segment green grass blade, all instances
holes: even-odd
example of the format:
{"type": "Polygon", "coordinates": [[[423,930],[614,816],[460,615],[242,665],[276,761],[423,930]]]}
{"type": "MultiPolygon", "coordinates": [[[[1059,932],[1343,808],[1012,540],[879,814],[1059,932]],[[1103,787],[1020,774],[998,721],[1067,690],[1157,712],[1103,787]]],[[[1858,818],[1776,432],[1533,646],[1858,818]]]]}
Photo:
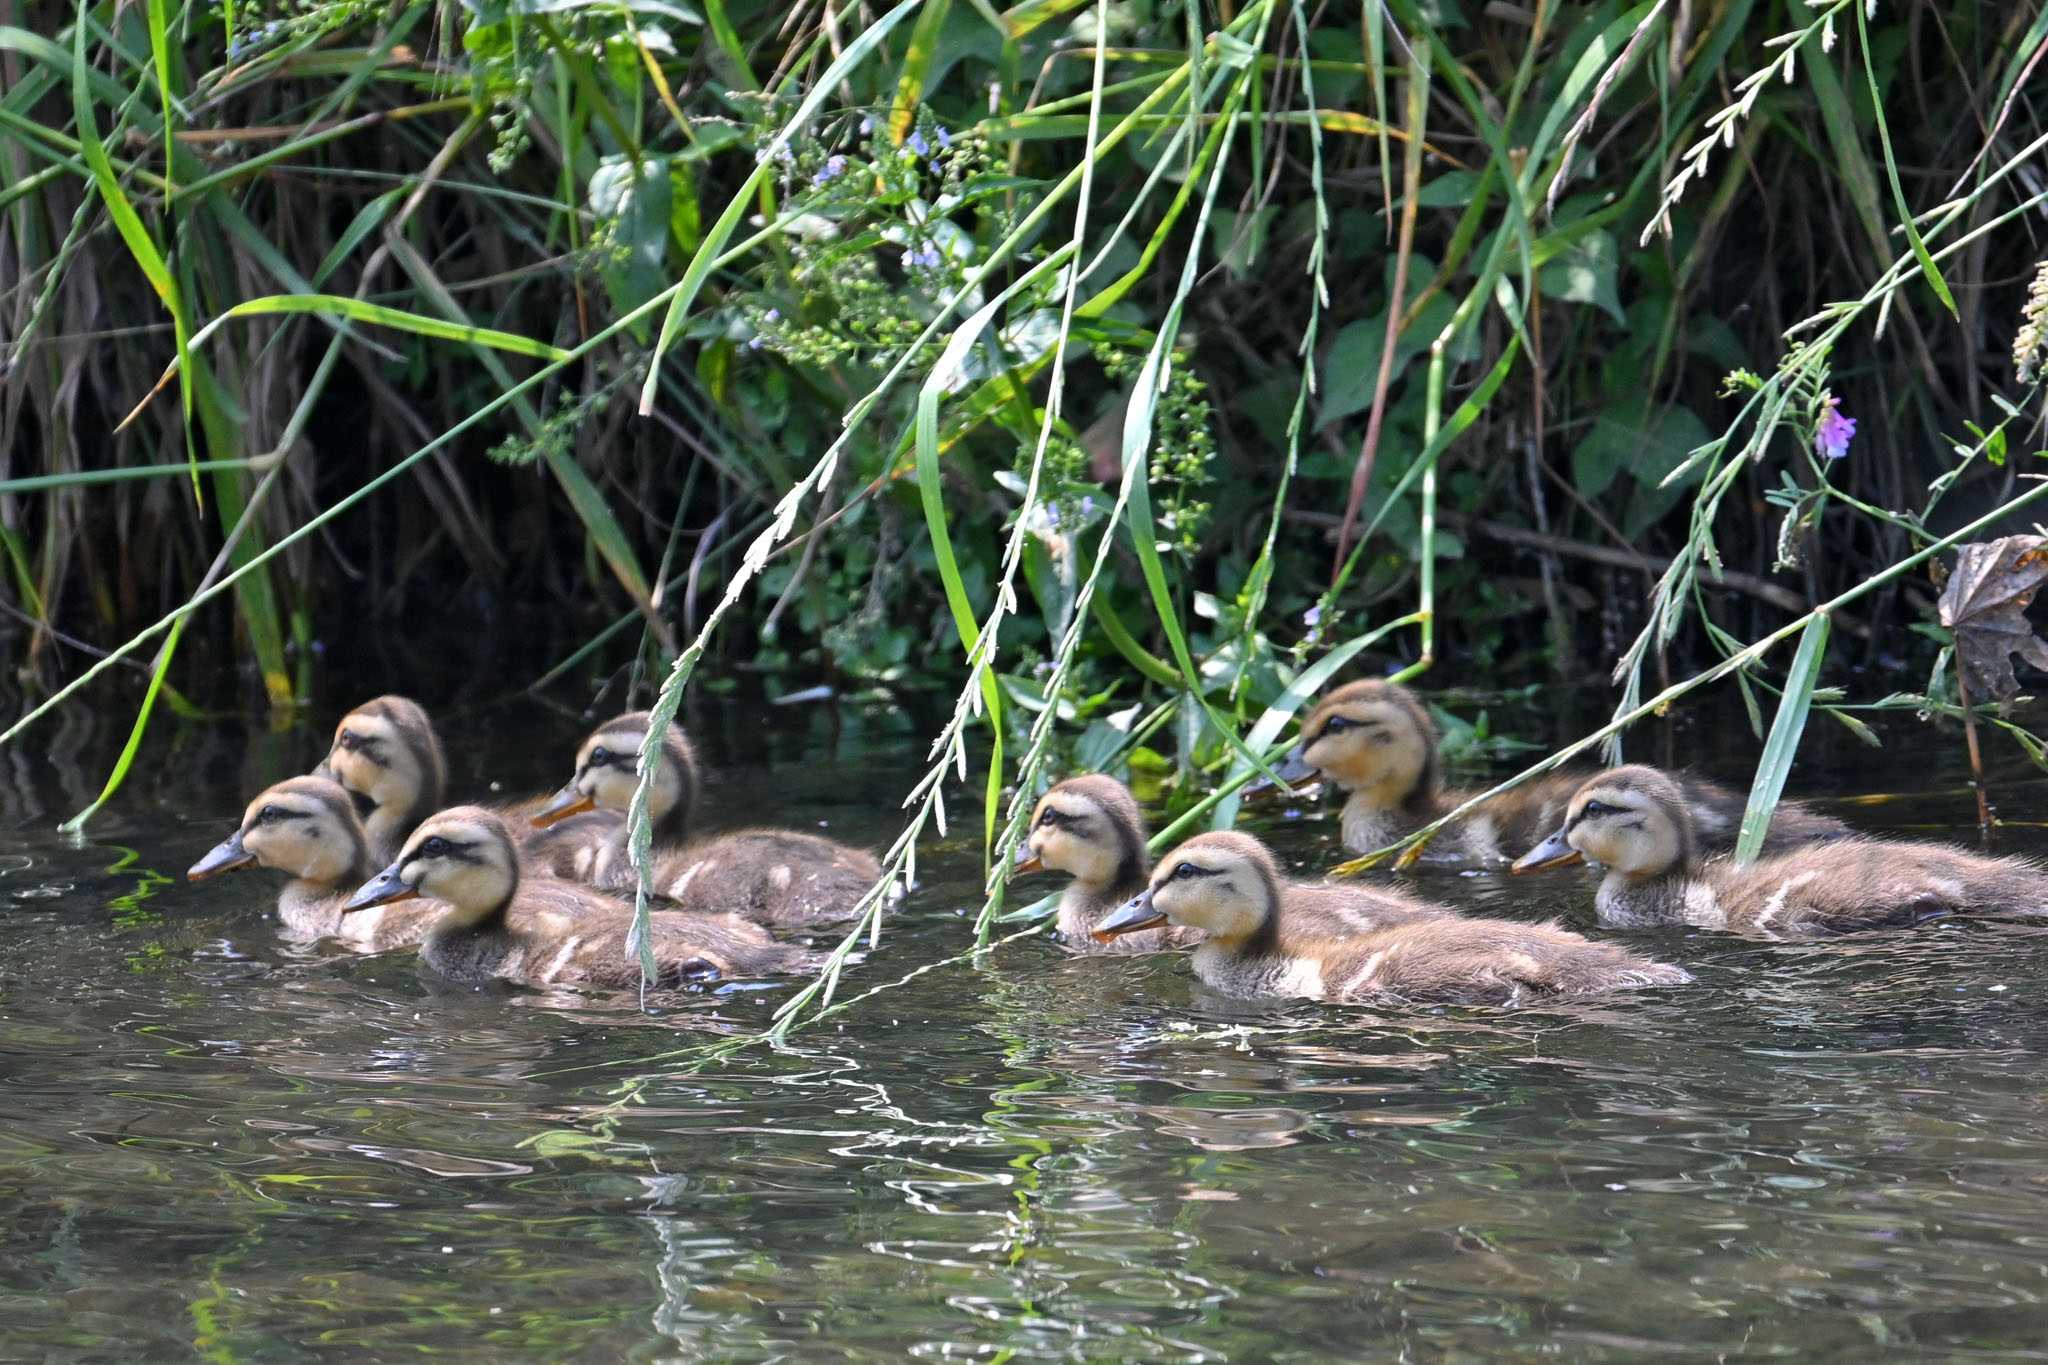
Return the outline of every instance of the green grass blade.
{"type": "Polygon", "coordinates": [[[195,345],[229,319],[249,316],[312,313],[334,315],[437,339],[483,346],[545,360],[560,361],[570,355],[566,350],[522,335],[455,322],[368,302],[358,298],[326,294],[294,294],[263,297],[235,304],[193,336],[195,345]]]}
{"type": "Polygon", "coordinates": [[[129,737],[100,794],[86,807],[60,826],[62,832],[75,834],[82,830],[86,823],[123,785],[144,737],[167,671],[189,617],[182,617],[174,624],[159,655],[129,737]]]}
{"type": "Polygon", "coordinates": [[[926,79],[937,51],[942,30],[951,10],[951,0],[926,0],[924,8],[912,30],[908,48],[899,74],[889,126],[892,142],[900,145],[911,131],[917,108],[923,97],[926,79]]]}
{"type": "Polygon", "coordinates": [[[1900,223],[1925,280],[1953,317],[1959,316],[1956,302],[1945,279],[1929,251],[1905,197],[1892,146],[1882,98],[1871,57],[1865,5],[1853,5],[1858,30],[1860,55],[1869,90],[1885,168],[1900,223]]]}
{"type": "Polygon", "coordinates": [[[192,396],[189,374],[189,328],[178,286],[165,258],[123,190],[97,129],[86,72],[91,69],[86,50],[86,4],[81,0],[75,18],[72,81],[73,112],[80,151],[92,173],[93,182],[130,253],[173,319],[188,455],[193,466],[191,477],[195,501],[201,499],[196,450],[192,445],[190,427],[192,396]]]}
{"type": "Polygon", "coordinates": [[[1739,865],[1753,862],[1762,848],[1775,809],[1785,788],[1808,717],[1830,629],[1830,617],[1825,610],[1815,613],[1804,628],[1757,771],[1741,823],[1734,859],[1739,865]]]}

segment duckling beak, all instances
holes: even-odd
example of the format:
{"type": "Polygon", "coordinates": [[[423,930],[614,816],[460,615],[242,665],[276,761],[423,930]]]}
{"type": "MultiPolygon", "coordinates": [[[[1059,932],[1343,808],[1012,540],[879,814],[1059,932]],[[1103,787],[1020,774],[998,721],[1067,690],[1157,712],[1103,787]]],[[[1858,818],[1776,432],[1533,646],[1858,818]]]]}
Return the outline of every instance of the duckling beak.
{"type": "MultiPolygon", "coordinates": [[[[1305,761],[1303,747],[1297,744],[1272,771],[1282,783],[1293,784],[1305,782],[1316,777],[1320,771],[1305,761]]],[[[1282,790],[1281,784],[1262,776],[1252,780],[1239,790],[1239,798],[1245,802],[1265,799],[1282,790]]]]}
{"type": "Polygon", "coordinates": [[[1028,844],[1020,844],[1015,851],[1012,872],[1012,877],[1031,875],[1045,871],[1044,866],[1041,860],[1033,851],[1028,844]]]}
{"type": "Polygon", "coordinates": [[[362,886],[346,903],[339,907],[341,912],[345,913],[416,898],[421,894],[417,888],[406,883],[402,878],[399,864],[394,863],[362,886]]]}
{"type": "Polygon", "coordinates": [[[542,809],[531,817],[531,824],[537,828],[545,828],[571,816],[595,809],[596,804],[594,798],[584,794],[573,783],[564,788],[542,809]]]}
{"type": "Polygon", "coordinates": [[[1562,828],[1513,863],[1511,872],[1518,875],[1578,864],[1584,862],[1584,854],[1567,842],[1567,831],[1562,828]]]}
{"type": "Polygon", "coordinates": [[[218,844],[188,870],[188,881],[199,882],[223,873],[255,865],[256,857],[243,846],[242,832],[238,830],[218,844]]]}
{"type": "Polygon", "coordinates": [[[1164,923],[1168,917],[1154,906],[1152,890],[1148,889],[1123,905],[1095,926],[1090,932],[1092,938],[1099,943],[1107,943],[1122,935],[1148,929],[1164,923]]]}

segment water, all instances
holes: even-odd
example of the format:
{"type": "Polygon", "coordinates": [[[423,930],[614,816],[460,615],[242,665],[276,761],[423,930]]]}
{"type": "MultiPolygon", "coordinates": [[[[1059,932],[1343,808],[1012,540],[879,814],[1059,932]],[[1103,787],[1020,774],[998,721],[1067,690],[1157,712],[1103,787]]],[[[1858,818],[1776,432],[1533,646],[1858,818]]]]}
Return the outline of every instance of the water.
{"type": "MultiPolygon", "coordinates": [[[[288,946],[269,917],[273,873],[186,886],[181,870],[230,827],[248,793],[317,759],[317,730],[255,735],[218,724],[153,738],[141,777],[78,846],[47,832],[92,792],[120,735],[70,728],[8,758],[0,793],[0,1207],[0,1357],[251,1359],[301,1354],[765,1359],[817,1355],[1120,1359],[1926,1357],[2005,1360],[2048,1355],[2048,1042],[2041,1001],[2048,928],[1980,922],[1798,946],[1682,932],[1625,936],[1698,974],[1693,988],[1559,1008],[1374,1010],[1249,1005],[1208,994],[1176,959],[1072,960],[1037,940],[924,975],[776,1051],[755,1049],[693,1074],[663,1055],[761,1026],[788,985],[673,996],[650,1015],[617,998],[455,992],[421,979],[409,955],[366,959],[288,946]]],[[[808,823],[879,845],[922,754],[924,727],[888,713],[847,719],[736,707],[697,720],[724,773],[717,809],[808,823]]],[[[1886,754],[1823,747],[1794,779],[1798,789],[1942,791],[1855,817],[1963,837],[1969,811],[1951,741],[1897,727],[1886,754]]],[[[580,725],[550,712],[494,711],[455,717],[457,794],[483,795],[486,768],[513,794],[559,782],[580,725]]],[[[979,881],[974,848],[959,842],[930,850],[921,887],[855,980],[869,986],[960,950],[979,881]]],[[[1420,889],[1488,913],[1590,922],[1584,885],[1431,872],[1420,889]]],[[[1333,821],[1269,819],[1267,831],[1298,864],[1330,862],[1333,821]]],[[[2042,790],[2010,782],[2009,814],[2042,790]]],[[[2023,829],[2002,847],[2048,849],[2023,829]]]]}

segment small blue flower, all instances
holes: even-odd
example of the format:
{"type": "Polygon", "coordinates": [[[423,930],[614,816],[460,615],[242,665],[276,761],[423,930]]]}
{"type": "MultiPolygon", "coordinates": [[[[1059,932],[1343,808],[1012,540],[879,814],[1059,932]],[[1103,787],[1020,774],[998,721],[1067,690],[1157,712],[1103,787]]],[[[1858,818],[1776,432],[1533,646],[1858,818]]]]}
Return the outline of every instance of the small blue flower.
{"type": "Polygon", "coordinates": [[[751,351],[757,351],[763,348],[766,340],[762,337],[757,335],[749,340],[747,348],[751,351]]]}
{"type": "Polygon", "coordinates": [[[770,323],[778,321],[781,317],[779,309],[773,308],[769,308],[764,316],[764,320],[770,323]]]}
{"type": "Polygon", "coordinates": [[[940,127],[937,131],[937,137],[941,148],[951,149],[953,140],[947,129],[940,127]]]}
{"type": "Polygon", "coordinates": [[[1095,501],[1091,495],[1084,495],[1080,502],[1079,511],[1084,518],[1092,514],[1095,506],[1095,501]]]}
{"type": "Polygon", "coordinates": [[[906,141],[906,146],[919,157],[929,155],[930,145],[921,132],[913,132],[906,141]]]}
{"type": "Polygon", "coordinates": [[[920,247],[904,252],[902,260],[905,270],[919,269],[936,269],[942,264],[943,258],[935,246],[928,243],[920,247]]]}
{"type": "Polygon", "coordinates": [[[1857,429],[1857,420],[1843,415],[1838,410],[1839,400],[1831,394],[1824,397],[1824,409],[1817,425],[1814,438],[1816,453],[1831,461],[1844,458],[1857,429]]]}
{"type": "Polygon", "coordinates": [[[870,134],[873,130],[874,126],[874,121],[872,117],[863,117],[859,126],[860,133],[864,135],[870,134]]]}
{"type": "Polygon", "coordinates": [[[814,177],[814,185],[822,186],[836,179],[845,173],[848,161],[845,156],[835,154],[828,159],[814,177]]]}
{"type": "Polygon", "coordinates": [[[1042,511],[1045,522],[1049,529],[1057,530],[1060,523],[1060,517],[1058,508],[1056,504],[1048,503],[1042,506],[1042,511]]]}
{"type": "Polygon", "coordinates": [[[1322,614],[1321,604],[1317,604],[1306,610],[1303,615],[1304,624],[1311,627],[1317,626],[1320,622],[1322,614]]]}

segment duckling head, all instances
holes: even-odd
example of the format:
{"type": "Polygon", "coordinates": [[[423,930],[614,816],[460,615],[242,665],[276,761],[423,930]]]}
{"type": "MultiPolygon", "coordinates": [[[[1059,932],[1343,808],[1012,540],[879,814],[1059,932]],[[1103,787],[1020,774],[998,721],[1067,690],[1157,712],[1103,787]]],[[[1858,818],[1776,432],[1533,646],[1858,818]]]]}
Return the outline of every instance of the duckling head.
{"type": "Polygon", "coordinates": [[[512,900],[519,886],[519,864],[510,831],[497,815],[480,807],[464,806],[441,811],[419,825],[395,861],[361,887],[340,909],[345,913],[425,895],[449,905],[451,919],[458,925],[476,924],[502,912],[512,900]]]}
{"type": "Polygon", "coordinates": [[[370,838],[386,849],[394,846],[425,814],[437,808],[444,798],[447,772],[443,751],[425,709],[407,697],[388,695],[373,699],[349,712],[337,726],[330,752],[313,775],[332,778],[351,794],[370,838]]]}
{"type": "Polygon", "coordinates": [[[1025,874],[1048,869],[1070,873],[1081,886],[1102,891],[1141,886],[1146,876],[1146,834],[1142,815],[1128,788],[1114,778],[1088,774],[1058,783],[1041,798],[1034,810],[1026,841],[1018,850],[1017,873],[1025,874]]]}
{"type": "Polygon", "coordinates": [[[1164,922],[1202,928],[1211,944],[1237,945],[1270,932],[1282,892],[1279,868],[1269,851],[1256,838],[1236,832],[1217,832],[1195,836],[1170,853],[1155,869],[1149,888],[1099,923],[1093,933],[1103,943],[1121,935],[1157,926],[1164,922]]]}
{"type": "MultiPolygon", "coordinates": [[[[638,760],[652,716],[643,710],[615,717],[589,735],[578,751],[574,777],[533,819],[534,826],[544,827],[572,815],[593,809],[627,812],[639,781],[638,760]]],[[[679,726],[670,725],[664,737],[650,793],[649,819],[658,827],[673,814],[684,825],[695,805],[698,778],[695,751],[679,726]]],[[[667,836],[680,839],[682,830],[675,830],[667,836]]]]}
{"type": "Polygon", "coordinates": [[[1680,787],[1665,773],[1643,765],[1611,769],[1585,782],[1570,800],[1564,826],[1514,863],[1513,872],[1525,873],[1589,860],[1633,878],[1655,877],[1692,863],[1694,848],[1693,826],[1680,787]]]}
{"type": "Polygon", "coordinates": [[[371,865],[367,840],[348,793],[332,781],[318,777],[296,777],[274,785],[252,800],[238,829],[209,852],[188,871],[188,880],[199,881],[230,871],[256,866],[276,869],[325,886],[367,875],[371,865]]]}
{"type": "Polygon", "coordinates": [[[1438,782],[1438,730],[1424,705],[1404,686],[1377,680],[1366,680],[1344,685],[1326,696],[1302,723],[1299,742],[1278,774],[1292,782],[1318,771],[1349,792],[1366,794],[1377,807],[1393,807],[1419,792],[1431,792],[1438,782]]]}

